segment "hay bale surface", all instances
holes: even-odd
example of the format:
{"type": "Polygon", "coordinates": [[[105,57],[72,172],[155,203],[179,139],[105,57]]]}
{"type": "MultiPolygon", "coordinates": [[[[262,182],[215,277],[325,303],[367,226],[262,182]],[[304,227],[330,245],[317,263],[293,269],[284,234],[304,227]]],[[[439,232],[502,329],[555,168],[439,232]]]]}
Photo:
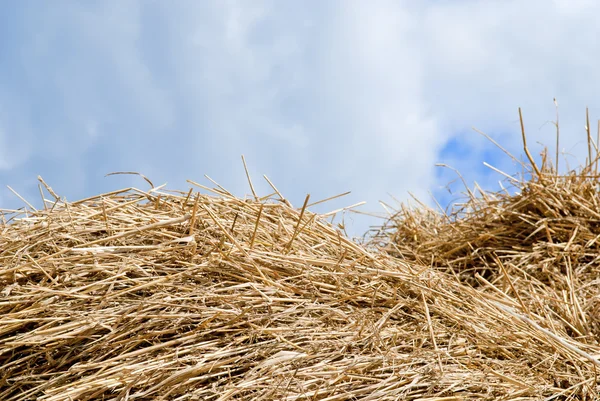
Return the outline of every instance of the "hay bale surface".
{"type": "MultiPolygon", "coordinates": [[[[580,168],[560,176],[547,160],[545,150],[541,168],[526,166],[530,179],[511,179],[516,193],[505,191],[495,193],[481,191],[478,197],[469,191],[467,201],[455,206],[451,213],[440,212],[426,207],[415,209],[404,206],[387,222],[376,241],[382,243],[387,253],[410,263],[427,264],[436,270],[450,274],[485,296],[499,295],[514,300],[521,315],[520,319],[546,329],[566,344],[572,344],[582,349],[584,344],[596,348],[600,339],[600,177],[598,171],[598,157],[580,168]]],[[[580,375],[579,386],[586,382],[598,393],[598,379],[594,376],[580,375]]],[[[594,352],[589,361],[597,365],[600,354],[594,352]]],[[[549,372],[560,384],[559,371],[553,370],[549,372]]],[[[578,386],[572,380],[560,386],[578,386]]],[[[582,397],[583,386],[573,396],[582,397]]]]}
{"type": "Polygon", "coordinates": [[[218,196],[162,191],[122,190],[71,203],[46,200],[44,209],[20,214],[5,214],[0,231],[0,400],[29,400],[447,400],[474,399],[497,400],[595,398],[598,393],[597,291],[597,223],[600,213],[581,177],[566,180],[543,184],[531,182],[520,196],[481,201],[467,219],[451,222],[431,212],[406,212],[393,221],[395,246],[386,251],[353,242],[315,214],[274,199],[244,200],[217,189],[218,196]]]}

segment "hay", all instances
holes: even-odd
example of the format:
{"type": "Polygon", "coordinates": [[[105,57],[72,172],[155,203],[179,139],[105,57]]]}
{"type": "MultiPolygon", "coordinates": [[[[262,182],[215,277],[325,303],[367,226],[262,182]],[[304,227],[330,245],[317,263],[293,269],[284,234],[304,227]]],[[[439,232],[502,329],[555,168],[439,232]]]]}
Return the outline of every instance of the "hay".
{"type": "MultiPolygon", "coordinates": [[[[561,346],[575,346],[580,351],[588,347],[598,350],[600,336],[600,185],[598,168],[599,156],[592,157],[593,149],[597,149],[588,132],[589,157],[583,166],[560,175],[548,160],[546,149],[542,154],[542,166],[538,167],[529,154],[524,140],[525,148],[530,164],[523,166],[529,179],[507,176],[513,191],[487,192],[479,189],[479,196],[468,190],[466,202],[455,205],[450,213],[442,212],[423,206],[417,209],[403,205],[386,223],[375,240],[389,254],[409,263],[427,265],[438,271],[453,275],[461,282],[475,289],[484,297],[495,296],[513,300],[519,313],[504,308],[506,312],[560,342],[561,346]]],[[[593,365],[600,366],[598,351],[593,351],[584,365],[592,369],[586,372],[577,367],[579,384],[589,383],[590,392],[597,400],[600,387],[593,365]]],[[[562,382],[560,369],[555,366],[547,373],[559,387],[568,388],[571,396],[580,399],[586,396],[584,388],[574,389],[577,385],[573,379],[562,382]]]]}
{"type": "Polygon", "coordinates": [[[594,203],[596,188],[584,173],[525,183],[521,195],[473,199],[464,218],[450,219],[428,210],[402,211],[389,225],[394,243],[386,253],[373,246],[355,244],[307,208],[295,209],[280,197],[240,199],[219,188],[214,196],[190,192],[126,189],[71,203],[63,202],[47,187],[57,201],[45,201],[43,210],[4,214],[0,239],[0,400],[356,400],[563,399],[597,399],[598,339],[597,241],[600,210],[594,203]]]}

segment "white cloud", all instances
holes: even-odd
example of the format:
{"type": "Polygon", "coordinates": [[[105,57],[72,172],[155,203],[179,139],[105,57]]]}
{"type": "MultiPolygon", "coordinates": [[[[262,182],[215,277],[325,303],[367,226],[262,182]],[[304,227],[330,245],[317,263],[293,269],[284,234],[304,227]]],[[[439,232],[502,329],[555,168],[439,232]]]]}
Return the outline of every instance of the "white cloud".
{"type": "MultiPolygon", "coordinates": [[[[43,10],[25,25],[31,36],[23,36],[18,61],[25,65],[20,82],[29,86],[29,92],[9,91],[0,104],[13,103],[10,122],[0,120],[4,132],[19,132],[25,157],[12,158],[0,149],[0,170],[22,165],[19,176],[34,180],[41,166],[34,160],[42,155],[52,162],[65,157],[64,165],[81,173],[64,176],[94,191],[93,178],[118,169],[136,169],[156,180],[180,186],[185,178],[199,179],[205,172],[237,193],[249,192],[239,157],[245,153],[256,181],[265,172],[297,205],[309,191],[316,199],[352,189],[354,198],[334,204],[331,208],[364,199],[370,202],[369,210],[380,210],[376,202],[391,193],[406,200],[408,189],[422,197],[441,184],[434,165],[441,158],[461,168],[468,179],[478,179],[489,187],[499,177],[480,169],[492,146],[469,129],[473,126],[485,130],[517,155],[521,151],[517,107],[522,106],[532,154],[539,151],[536,141],[554,144],[554,128],[545,122],[554,117],[553,97],[561,104],[562,146],[580,157],[585,154],[584,107],[589,103],[592,120],[600,115],[600,106],[593,103],[600,87],[595,63],[598,7],[595,2],[495,1],[380,2],[359,1],[299,3],[267,1],[236,1],[153,3],[138,1],[97,3],[93,6],[69,3],[43,10]],[[440,152],[452,137],[467,142],[470,155],[440,152]],[[27,142],[27,133],[33,131],[37,140],[27,142]]],[[[509,160],[493,158],[500,168],[514,170],[509,160]]],[[[366,220],[359,220],[355,233],[366,227],[366,220]]],[[[0,147],[9,140],[0,131],[0,147]]]]}
{"type": "Polygon", "coordinates": [[[7,136],[0,125],[0,170],[5,170],[9,169],[12,165],[9,159],[9,155],[10,147],[8,143],[7,136]]]}
{"type": "Polygon", "coordinates": [[[9,171],[17,165],[24,162],[30,158],[31,154],[31,149],[32,135],[27,121],[20,120],[17,116],[19,111],[17,105],[13,104],[4,104],[0,98],[0,172],[5,171],[9,171]]]}

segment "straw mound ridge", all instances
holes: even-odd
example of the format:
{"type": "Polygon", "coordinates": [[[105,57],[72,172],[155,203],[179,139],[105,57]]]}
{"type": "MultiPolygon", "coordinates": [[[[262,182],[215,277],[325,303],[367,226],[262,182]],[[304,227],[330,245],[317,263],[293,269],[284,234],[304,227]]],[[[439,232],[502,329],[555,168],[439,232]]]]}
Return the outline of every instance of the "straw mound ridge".
{"type": "MultiPolygon", "coordinates": [[[[569,228],[554,223],[552,214],[544,217],[554,245],[536,245],[525,263],[515,266],[500,252],[516,288],[527,286],[531,294],[519,293],[534,321],[527,321],[521,305],[504,284],[496,283],[497,292],[466,285],[444,270],[421,266],[419,262],[433,255],[440,267],[450,259],[458,269],[461,258],[447,259],[433,242],[451,241],[450,231],[432,234],[446,226],[430,219],[415,225],[416,238],[401,234],[408,224],[399,224],[396,239],[407,261],[353,243],[311,212],[303,212],[276,200],[253,201],[238,199],[222,191],[219,197],[129,189],[73,203],[47,202],[48,210],[30,212],[0,226],[0,400],[16,400],[364,400],[509,399],[531,399],[558,394],[594,400],[597,388],[594,354],[600,353],[595,334],[592,300],[584,298],[596,290],[581,286],[584,274],[594,275],[594,265],[576,265],[596,248],[585,246],[592,228],[576,214],[559,220],[580,222],[569,246],[558,241],[569,237],[569,228]],[[554,255],[537,274],[530,265],[544,260],[546,254],[554,255]],[[569,253],[574,268],[566,273],[561,269],[569,253]],[[543,332],[545,327],[564,340],[543,332]],[[549,281],[562,274],[562,282],[549,281]],[[549,292],[554,298],[539,298],[549,292]]],[[[527,216],[525,205],[510,227],[516,239],[498,233],[488,247],[527,237],[514,222],[527,216]]],[[[574,195],[569,202],[548,199],[534,210],[558,210],[556,205],[590,205],[574,195]]],[[[503,214],[496,210],[503,202],[491,202],[485,214],[501,228],[503,214]]],[[[473,230],[459,226],[467,241],[473,230]]]]}
{"type": "MultiPolygon", "coordinates": [[[[470,191],[468,201],[448,215],[428,208],[412,209],[404,206],[386,224],[383,236],[387,253],[409,262],[429,265],[440,271],[455,275],[459,280],[486,295],[500,294],[517,302],[522,313],[559,336],[570,341],[597,347],[600,339],[600,217],[599,176],[595,162],[560,177],[549,164],[544,163],[538,174],[530,168],[533,179],[527,181],[517,180],[512,181],[518,191],[516,195],[510,195],[507,191],[494,193],[481,191],[481,196],[477,197],[470,191]]],[[[599,383],[593,377],[590,384],[599,383]]]]}

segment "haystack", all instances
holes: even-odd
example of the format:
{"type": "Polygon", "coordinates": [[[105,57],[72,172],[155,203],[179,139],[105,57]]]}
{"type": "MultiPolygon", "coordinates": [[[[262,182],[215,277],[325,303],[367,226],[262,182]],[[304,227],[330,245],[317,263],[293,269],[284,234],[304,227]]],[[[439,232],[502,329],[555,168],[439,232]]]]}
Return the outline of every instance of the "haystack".
{"type": "Polygon", "coordinates": [[[600,212],[590,171],[559,177],[545,169],[543,177],[525,183],[521,195],[474,198],[471,212],[456,220],[427,211],[404,211],[391,221],[386,250],[353,242],[307,207],[294,208],[279,195],[241,199],[218,187],[212,193],[127,189],[68,203],[46,186],[51,198],[42,209],[4,213],[0,231],[0,400],[410,400],[455,400],[598,399],[598,340],[597,240],[600,212]]]}
{"type": "MultiPolygon", "coordinates": [[[[476,187],[477,192],[467,189],[465,202],[454,204],[449,212],[432,209],[422,205],[417,209],[404,205],[389,219],[373,242],[380,244],[387,253],[409,263],[429,266],[438,271],[453,275],[458,281],[476,289],[483,296],[496,296],[516,303],[515,308],[509,313],[540,331],[540,335],[551,336],[565,346],[598,348],[600,339],[600,183],[598,141],[593,141],[588,128],[588,157],[583,165],[561,174],[557,171],[558,152],[553,166],[546,148],[541,155],[541,166],[537,166],[529,152],[523,131],[524,151],[528,158],[528,163],[522,163],[503,149],[526,172],[519,178],[497,171],[507,177],[509,191],[489,192],[476,187]]],[[[579,399],[585,398],[584,383],[588,383],[593,399],[600,399],[600,384],[595,372],[590,376],[574,365],[570,368],[580,372],[577,380],[562,381],[561,369],[548,368],[548,377],[554,378],[556,386],[565,388],[564,393],[555,388],[551,391],[579,399]]],[[[590,363],[598,366],[600,355],[596,352],[588,358],[590,363]]]]}

